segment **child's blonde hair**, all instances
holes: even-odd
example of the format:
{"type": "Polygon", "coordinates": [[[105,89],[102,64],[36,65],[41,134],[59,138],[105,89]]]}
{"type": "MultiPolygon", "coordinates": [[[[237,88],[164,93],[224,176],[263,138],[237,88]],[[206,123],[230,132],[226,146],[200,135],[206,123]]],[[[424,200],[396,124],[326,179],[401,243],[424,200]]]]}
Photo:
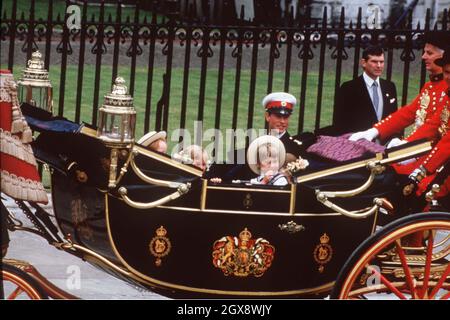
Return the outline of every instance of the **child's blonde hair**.
{"type": "Polygon", "coordinates": [[[186,163],[191,164],[195,163],[197,159],[198,160],[202,160],[200,161],[205,165],[205,169],[208,163],[209,158],[207,153],[201,146],[195,145],[190,145],[181,151],[179,154],[181,156],[181,160],[186,163]]]}

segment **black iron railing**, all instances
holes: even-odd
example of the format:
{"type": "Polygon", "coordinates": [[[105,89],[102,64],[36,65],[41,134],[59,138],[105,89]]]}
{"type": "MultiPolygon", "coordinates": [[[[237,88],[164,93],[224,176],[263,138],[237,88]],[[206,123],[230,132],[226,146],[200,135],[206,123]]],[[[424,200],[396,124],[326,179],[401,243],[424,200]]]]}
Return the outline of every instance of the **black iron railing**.
{"type": "MultiPolygon", "coordinates": [[[[18,12],[16,0],[12,2],[11,10],[2,12],[1,32],[2,66],[19,73],[34,50],[39,49],[44,55],[46,69],[60,77],[55,81],[57,114],[78,121],[96,123],[98,107],[116,75],[127,75],[130,92],[140,104],[138,129],[144,132],[155,129],[167,130],[190,127],[194,120],[203,121],[205,128],[248,128],[264,126],[260,101],[265,94],[272,91],[289,91],[299,99],[292,131],[312,130],[329,124],[335,91],[345,79],[355,77],[360,73],[359,62],[362,50],[369,44],[380,44],[386,48],[386,78],[395,80],[401,96],[401,104],[405,104],[426,80],[426,70],[420,59],[422,45],[421,34],[430,29],[449,30],[449,11],[443,12],[439,21],[431,23],[430,10],[426,11],[425,25],[412,25],[411,13],[402,27],[391,29],[386,26],[376,29],[367,24],[360,7],[356,22],[347,23],[343,7],[339,23],[330,23],[326,7],[321,21],[287,19],[284,26],[254,26],[244,23],[231,26],[209,23],[207,19],[194,19],[187,7],[184,15],[170,15],[162,18],[155,9],[152,14],[136,5],[132,15],[125,16],[120,2],[106,13],[105,4],[101,4],[97,15],[89,16],[87,2],[66,2],[66,7],[76,5],[80,10],[80,25],[71,25],[72,12],[55,16],[53,10],[56,0],[48,0],[48,19],[35,19],[37,1],[31,0],[28,13],[18,12]],[[416,83],[410,83],[410,78],[420,79],[416,83]]],[[[158,1],[152,1],[156,9],[160,5],[158,1]]]]}

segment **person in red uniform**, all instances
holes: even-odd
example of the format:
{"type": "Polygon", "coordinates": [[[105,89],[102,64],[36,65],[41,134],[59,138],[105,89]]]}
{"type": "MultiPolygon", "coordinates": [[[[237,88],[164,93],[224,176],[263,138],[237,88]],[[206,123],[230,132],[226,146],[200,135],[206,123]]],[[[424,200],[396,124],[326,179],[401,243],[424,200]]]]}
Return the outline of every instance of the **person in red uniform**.
{"type": "MultiPolygon", "coordinates": [[[[448,161],[450,149],[450,135],[448,135],[450,103],[448,92],[450,85],[450,70],[449,59],[450,49],[444,47],[450,45],[449,35],[442,32],[428,33],[422,58],[425,62],[426,67],[430,74],[430,81],[425,84],[420,93],[411,104],[406,106],[379,122],[371,129],[353,134],[349,139],[354,140],[364,139],[371,140],[377,137],[384,139],[395,133],[399,132],[414,123],[416,127],[411,134],[403,140],[394,139],[389,143],[388,148],[404,143],[421,139],[427,139],[433,142],[434,147],[428,154],[418,159],[403,163],[392,165],[398,174],[407,175],[409,180],[403,191],[406,196],[414,191],[419,195],[426,191],[430,183],[434,178],[437,170],[448,161]]],[[[437,197],[443,197],[448,195],[450,187],[450,179],[447,177],[437,197]]]]}
{"type": "MultiPolygon", "coordinates": [[[[450,124],[449,120],[450,116],[450,46],[445,49],[443,57],[435,61],[435,63],[443,68],[443,77],[448,86],[447,94],[445,98],[445,103],[440,113],[434,117],[430,123],[430,132],[431,130],[432,124],[438,124],[434,126],[435,135],[442,137],[440,139],[435,145],[431,152],[422,158],[413,163],[416,167],[409,176],[413,186],[417,186],[416,194],[419,195],[426,191],[430,183],[434,178],[436,171],[444,165],[450,165],[450,124]]],[[[446,177],[440,191],[436,196],[438,197],[443,197],[448,195],[450,191],[450,177],[446,177]]]]}
{"type": "MultiPolygon", "coordinates": [[[[39,176],[36,166],[36,161],[32,150],[29,144],[32,140],[32,133],[20,110],[16,87],[12,74],[9,70],[0,70],[0,170],[1,192],[15,199],[44,203],[48,202],[47,194],[44,189],[39,176]]],[[[1,209],[0,216],[0,229],[1,233],[0,242],[0,259],[5,256],[10,241],[7,229],[7,219],[8,211],[2,201],[0,205],[1,209]]]]}
{"type": "MultiPolygon", "coordinates": [[[[412,141],[422,138],[435,142],[438,138],[435,130],[436,124],[429,121],[435,121],[436,115],[440,114],[445,103],[446,93],[448,86],[443,78],[442,67],[436,64],[434,60],[442,58],[446,46],[450,44],[450,39],[449,34],[441,31],[436,31],[426,34],[424,51],[422,58],[430,75],[430,81],[424,84],[419,94],[410,104],[403,107],[379,122],[369,129],[365,131],[358,132],[351,135],[349,139],[353,141],[364,139],[371,141],[377,138],[384,140],[397,133],[399,133],[409,126],[413,124],[415,127],[413,131],[405,140],[412,141]]],[[[387,146],[392,147],[405,142],[398,139],[393,139],[387,146]]]]}
{"type": "MultiPolygon", "coordinates": [[[[450,46],[445,49],[443,58],[438,59],[434,62],[443,68],[443,77],[449,87],[446,97],[446,102],[440,114],[435,115],[431,121],[427,130],[431,131],[434,124],[434,129],[435,135],[440,135],[441,139],[437,142],[431,152],[427,155],[404,167],[411,170],[411,166],[415,166],[415,168],[408,177],[409,181],[403,189],[403,194],[407,196],[411,194],[415,191],[415,195],[419,197],[430,189],[432,183],[436,183],[437,172],[445,166],[447,167],[439,173],[439,181],[440,187],[438,191],[434,196],[442,207],[450,209],[450,178],[448,175],[450,163],[450,127],[449,123],[450,109],[450,46]]],[[[408,246],[417,247],[423,246],[424,235],[421,231],[410,236],[407,240],[408,246]]],[[[428,211],[432,208],[428,204],[422,211],[428,211]]]]}
{"type": "Polygon", "coordinates": [[[29,143],[32,141],[32,132],[21,112],[17,96],[17,88],[10,70],[0,70],[0,140],[1,144],[0,157],[1,187],[1,192],[15,199],[35,202],[46,203],[48,202],[47,194],[44,189],[38,173],[36,161],[31,147],[29,143]]]}

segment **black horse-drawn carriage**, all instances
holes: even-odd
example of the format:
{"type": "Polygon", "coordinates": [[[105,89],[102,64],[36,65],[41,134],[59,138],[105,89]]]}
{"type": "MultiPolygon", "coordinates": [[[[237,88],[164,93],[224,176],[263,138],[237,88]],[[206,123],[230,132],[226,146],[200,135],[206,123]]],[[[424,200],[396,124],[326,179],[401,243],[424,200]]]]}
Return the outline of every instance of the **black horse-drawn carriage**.
{"type": "MultiPolygon", "coordinates": [[[[56,226],[39,204],[16,201],[36,227],[27,229],[8,215],[6,224],[9,230],[26,230],[43,236],[49,244],[76,256],[128,282],[169,297],[257,298],[322,297],[331,293],[332,298],[361,297],[371,293],[392,293],[401,298],[448,297],[450,268],[448,259],[450,234],[450,213],[427,212],[410,215],[422,211],[427,202],[420,198],[405,199],[402,193],[401,182],[389,165],[428,152],[431,148],[428,142],[403,145],[379,154],[366,156],[344,163],[332,163],[325,167],[293,172],[293,183],[285,186],[234,184],[214,184],[204,178],[203,172],[194,166],[181,163],[166,155],[148,150],[134,143],[132,113],[122,113],[120,104],[112,107],[112,114],[100,114],[100,125],[97,129],[58,118],[27,104],[22,104],[22,111],[32,129],[40,134],[32,145],[37,160],[50,168],[52,200],[56,226]],[[117,141],[109,138],[117,133],[122,138],[117,141]]],[[[2,271],[3,281],[9,281],[32,297],[73,298],[44,280],[31,266],[17,261],[4,259],[2,271]]],[[[437,184],[428,194],[433,208],[437,203],[433,197],[438,188],[437,184]]],[[[443,170],[437,179],[449,174],[443,170]]]]}
{"type": "MultiPolygon", "coordinates": [[[[213,184],[202,177],[203,171],[137,145],[126,148],[113,150],[102,142],[92,128],[53,118],[34,117],[33,112],[23,110],[32,129],[42,131],[32,146],[37,159],[50,167],[53,203],[58,229],[52,225],[35,203],[36,213],[28,209],[30,217],[50,244],[77,256],[124,280],[169,297],[279,297],[326,296],[334,288],[332,297],[360,296],[372,292],[392,292],[401,297],[410,294],[420,297],[434,287],[449,291],[448,264],[450,220],[448,213],[424,213],[405,217],[376,232],[377,224],[402,217],[410,210],[425,206],[420,199],[405,202],[395,174],[387,165],[429,151],[429,143],[402,146],[390,152],[316,171],[297,174],[294,183],[285,187],[236,184],[213,184]],[[417,233],[423,234],[422,245],[408,248],[408,239],[417,233]],[[117,166],[117,176],[111,176],[111,165],[117,166]],[[376,284],[367,284],[376,275],[379,280],[376,284]],[[380,218],[380,210],[389,214],[380,218]],[[117,155],[115,159],[110,157],[111,151],[117,155]]],[[[31,272],[32,281],[25,282],[42,294],[45,284],[31,272]]],[[[10,260],[3,272],[6,280],[14,262],[10,260]]],[[[10,231],[18,227],[8,219],[10,231]]]]}

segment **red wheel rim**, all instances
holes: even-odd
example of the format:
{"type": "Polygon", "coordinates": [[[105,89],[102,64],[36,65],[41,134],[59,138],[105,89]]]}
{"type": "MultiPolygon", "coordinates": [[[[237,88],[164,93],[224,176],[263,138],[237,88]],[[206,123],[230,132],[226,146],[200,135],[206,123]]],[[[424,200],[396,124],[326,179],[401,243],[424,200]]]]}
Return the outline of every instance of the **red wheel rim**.
{"type": "Polygon", "coordinates": [[[413,299],[449,299],[449,293],[438,295],[440,290],[448,290],[450,286],[448,279],[450,272],[450,264],[448,260],[448,256],[449,246],[447,242],[448,234],[445,238],[444,249],[445,258],[447,262],[441,265],[441,274],[439,280],[431,279],[431,274],[433,253],[434,235],[437,231],[450,233],[450,222],[438,220],[430,220],[411,224],[394,230],[367,249],[356,262],[348,274],[343,284],[338,297],[342,299],[350,298],[354,295],[363,292],[372,292],[368,289],[352,290],[357,280],[365,270],[371,271],[370,276],[375,276],[379,278],[380,287],[372,287],[373,292],[383,291],[393,293],[397,298],[406,299],[408,294],[413,299]],[[401,239],[413,234],[429,231],[424,254],[423,279],[418,280],[413,277],[410,266],[407,262],[407,256],[404,250],[401,246],[401,239]],[[381,253],[389,247],[395,247],[401,267],[404,273],[404,280],[397,282],[392,281],[376,268],[371,267],[371,263],[377,255],[381,253]]]}

